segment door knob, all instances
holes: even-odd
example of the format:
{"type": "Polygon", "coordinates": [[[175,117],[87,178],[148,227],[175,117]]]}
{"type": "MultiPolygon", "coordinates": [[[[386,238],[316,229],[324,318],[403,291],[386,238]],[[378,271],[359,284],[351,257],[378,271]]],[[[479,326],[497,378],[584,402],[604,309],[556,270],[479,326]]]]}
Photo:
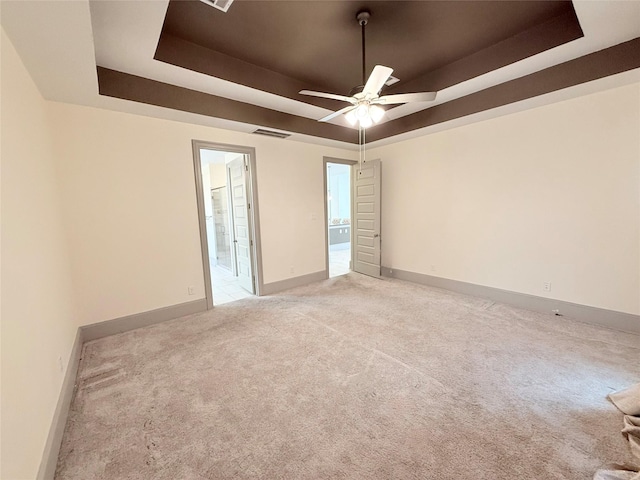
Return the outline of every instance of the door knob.
{"type": "Polygon", "coordinates": [[[376,238],[380,236],[379,234],[374,234],[374,238],[376,238]]]}

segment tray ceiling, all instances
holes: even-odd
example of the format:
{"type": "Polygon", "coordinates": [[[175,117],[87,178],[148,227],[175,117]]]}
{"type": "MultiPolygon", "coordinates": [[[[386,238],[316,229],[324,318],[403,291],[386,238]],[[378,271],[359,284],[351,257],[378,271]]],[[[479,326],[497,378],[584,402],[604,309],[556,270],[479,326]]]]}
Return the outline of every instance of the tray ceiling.
{"type": "Polygon", "coordinates": [[[301,88],[345,94],[361,83],[361,30],[354,17],[363,8],[372,13],[366,30],[367,76],[376,63],[392,67],[399,82],[383,91],[388,94],[438,90],[436,102],[388,107],[384,122],[367,130],[368,142],[387,140],[472,115],[519,103],[624,72],[637,72],[640,67],[640,2],[568,1],[258,1],[236,0],[226,14],[198,0],[34,2],[2,1],[2,22],[46,98],[148,112],[154,116],[170,116],[165,109],[176,112],[175,117],[248,132],[258,127],[293,133],[291,139],[336,141],[345,145],[357,143],[357,132],[340,117],[328,124],[316,120],[344,106],[341,102],[298,95],[301,88]],[[81,40],[88,33],[94,48],[92,66],[100,100],[79,85],[81,76],[64,75],[65,55],[59,55],[57,73],[54,58],[37,53],[34,45],[38,40],[52,50],[66,40],[66,57],[79,50],[73,69],[87,69],[87,56],[81,40]],[[108,98],[132,101],[140,107],[112,103],[108,98]],[[89,13],[90,29],[83,23],[89,13]],[[64,87],[65,81],[76,89],[64,87]]]}

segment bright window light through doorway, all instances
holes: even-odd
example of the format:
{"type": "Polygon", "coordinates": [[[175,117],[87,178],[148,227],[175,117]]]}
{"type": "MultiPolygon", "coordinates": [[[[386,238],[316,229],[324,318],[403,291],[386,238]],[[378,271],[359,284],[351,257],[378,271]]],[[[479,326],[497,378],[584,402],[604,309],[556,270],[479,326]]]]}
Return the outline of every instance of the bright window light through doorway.
{"type": "Polygon", "coordinates": [[[351,251],[351,169],[350,165],[335,163],[327,163],[327,207],[329,259],[329,276],[334,277],[348,273],[350,269],[351,251]]]}

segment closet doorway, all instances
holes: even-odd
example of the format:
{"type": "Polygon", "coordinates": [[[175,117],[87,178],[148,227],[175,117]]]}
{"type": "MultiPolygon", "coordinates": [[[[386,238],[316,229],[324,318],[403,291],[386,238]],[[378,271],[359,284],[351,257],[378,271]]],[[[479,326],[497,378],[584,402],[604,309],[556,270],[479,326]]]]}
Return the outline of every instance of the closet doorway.
{"type": "Polygon", "coordinates": [[[200,232],[207,303],[209,308],[259,294],[262,282],[259,267],[259,254],[258,243],[256,190],[252,174],[254,159],[253,149],[195,141],[193,145],[200,232]]]}

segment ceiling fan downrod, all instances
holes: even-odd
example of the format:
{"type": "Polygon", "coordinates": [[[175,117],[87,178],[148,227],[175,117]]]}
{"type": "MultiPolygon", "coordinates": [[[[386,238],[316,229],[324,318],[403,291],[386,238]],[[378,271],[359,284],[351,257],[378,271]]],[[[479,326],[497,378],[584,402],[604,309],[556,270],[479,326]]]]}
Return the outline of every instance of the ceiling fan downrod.
{"type": "Polygon", "coordinates": [[[362,85],[364,85],[366,81],[366,61],[365,32],[365,28],[371,15],[369,11],[364,10],[359,12],[356,16],[357,21],[361,26],[362,48],[362,85]]]}
{"type": "Polygon", "coordinates": [[[327,122],[338,116],[345,115],[345,119],[352,125],[358,124],[361,130],[381,121],[385,111],[379,105],[404,104],[402,103],[433,101],[436,96],[436,92],[423,92],[403,94],[379,95],[391,75],[394,69],[381,65],[376,65],[367,79],[366,74],[366,53],[365,28],[372,14],[367,10],[361,10],[356,14],[356,19],[361,27],[362,43],[362,85],[352,89],[348,96],[330,93],[307,90],[300,90],[300,94],[342,101],[351,104],[320,119],[321,122],[327,122]]]}

